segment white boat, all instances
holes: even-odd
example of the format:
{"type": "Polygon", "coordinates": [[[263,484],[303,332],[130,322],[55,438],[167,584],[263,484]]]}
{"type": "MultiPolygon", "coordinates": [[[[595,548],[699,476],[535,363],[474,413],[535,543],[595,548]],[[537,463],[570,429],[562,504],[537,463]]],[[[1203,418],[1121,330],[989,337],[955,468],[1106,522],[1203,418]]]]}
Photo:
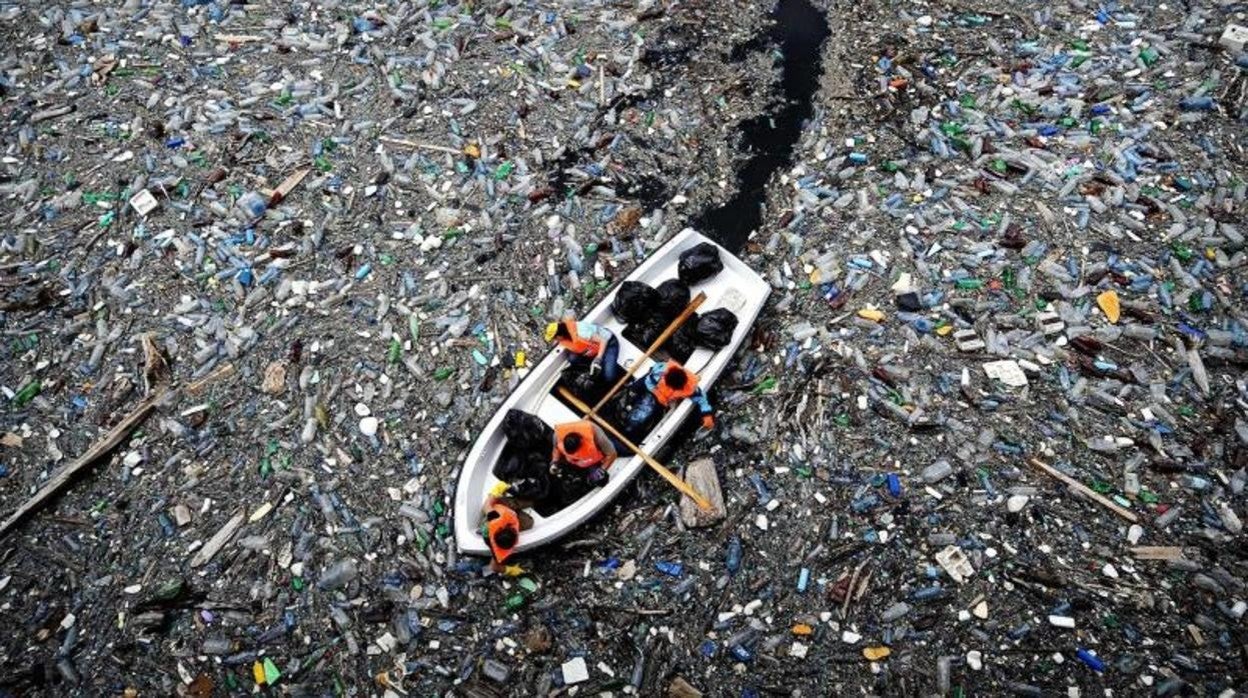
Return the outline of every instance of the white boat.
{"type": "MultiPolygon", "coordinates": [[[[499,482],[492,472],[506,441],[501,426],[506,413],[513,407],[535,415],[551,427],[583,418],[553,394],[567,360],[562,350],[554,350],[537,364],[494,413],[469,451],[459,477],[454,505],[456,546],[464,554],[487,556],[491,553],[480,532],[481,510],[492,488],[499,482]]],[[[722,373],[738,348],[745,341],[769,294],[770,286],[743,262],[721,247],[722,272],[690,288],[691,296],[703,291],[707,297],[698,310],[702,314],[721,307],[730,310],[739,320],[729,344],[716,352],[699,346],[683,365],[699,375],[699,386],[708,390],[722,373]]],[[[570,505],[547,517],[529,510],[534,526],[520,533],[517,551],[523,552],[553,542],[585,523],[612,501],[638,473],[648,468],[642,458],[623,451],[611,468],[607,485],[594,489],[570,505]]],[[[714,242],[691,229],[684,229],[646,259],[626,278],[657,286],[664,280],[676,278],[680,253],[698,244],[714,242]]],[[[613,314],[610,307],[618,286],[579,318],[612,329],[620,343],[619,364],[627,370],[645,354],[646,347],[637,347],[622,336],[624,325],[613,314]]],[[[693,406],[690,400],[682,400],[661,419],[638,446],[649,454],[656,453],[685,420],[693,406]]],[[[649,358],[632,376],[643,376],[653,363],[649,358]]]]}

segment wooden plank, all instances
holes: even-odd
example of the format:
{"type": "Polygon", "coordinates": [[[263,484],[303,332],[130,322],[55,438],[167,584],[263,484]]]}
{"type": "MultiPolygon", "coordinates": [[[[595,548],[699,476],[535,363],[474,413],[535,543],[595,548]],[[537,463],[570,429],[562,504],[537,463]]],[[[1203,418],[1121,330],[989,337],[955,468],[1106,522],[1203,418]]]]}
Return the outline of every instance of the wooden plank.
{"type": "Polygon", "coordinates": [[[133,411],[98,440],[84,453],[53,476],[31,497],[8,517],[0,526],[0,539],[22,519],[56,495],[71,482],[76,475],[85,470],[116,447],[151,414],[157,404],[169,394],[162,390],[142,401],[133,411]]]}
{"type": "Polygon", "coordinates": [[[279,185],[273,192],[270,198],[270,205],[276,205],[285,199],[305,178],[310,171],[308,167],[295,172],[282,181],[279,185]]]}
{"type": "Polygon", "coordinates": [[[685,482],[698,492],[702,493],[711,504],[711,510],[700,509],[690,497],[682,497],[679,503],[680,515],[685,526],[692,528],[706,527],[724,519],[727,515],[722,491],[713,460],[709,458],[700,458],[689,464],[685,472],[685,482]]]}
{"type": "MultiPolygon", "coordinates": [[[[157,405],[167,400],[177,399],[181,394],[176,387],[167,388],[162,385],[150,388],[155,391],[139,404],[129,415],[107,432],[84,453],[48,480],[45,485],[9,516],[0,526],[0,538],[4,537],[10,529],[28,515],[42,506],[70,484],[79,473],[87,470],[103,456],[110,452],[126,439],[154,410],[157,405]]],[[[232,374],[235,370],[232,364],[228,364],[182,390],[194,395],[213,381],[232,374]]],[[[157,369],[152,363],[153,359],[165,360],[154,350],[148,353],[146,374],[151,374],[156,380],[167,380],[168,366],[163,366],[163,371],[157,369]]]]}
{"type": "Polygon", "coordinates": [[[242,525],[246,516],[244,511],[240,511],[217,531],[197,552],[189,562],[190,567],[195,568],[208,563],[233,537],[242,525]]]}
{"type": "Polygon", "coordinates": [[[1137,560],[1157,560],[1172,561],[1179,560],[1184,558],[1182,547],[1170,546],[1138,546],[1130,548],[1130,552],[1134,555],[1137,560]]]}
{"type": "Polygon", "coordinates": [[[399,138],[384,136],[380,136],[379,140],[386,143],[398,146],[429,150],[455,155],[463,154],[461,150],[444,146],[440,146],[435,144],[421,143],[399,138]]]}
{"type": "Polygon", "coordinates": [[[191,383],[185,388],[185,392],[192,395],[196,395],[206,386],[212,382],[219,379],[233,374],[235,370],[234,364],[227,364],[216,369],[211,373],[198,381],[191,383]]]}
{"type": "Polygon", "coordinates": [[[1028,462],[1053,477],[1065,483],[1077,491],[1105,507],[1120,517],[1133,523],[1138,523],[1138,517],[1133,513],[1117,504],[1083,484],[1035,458],[1029,458],[1028,462]]]}

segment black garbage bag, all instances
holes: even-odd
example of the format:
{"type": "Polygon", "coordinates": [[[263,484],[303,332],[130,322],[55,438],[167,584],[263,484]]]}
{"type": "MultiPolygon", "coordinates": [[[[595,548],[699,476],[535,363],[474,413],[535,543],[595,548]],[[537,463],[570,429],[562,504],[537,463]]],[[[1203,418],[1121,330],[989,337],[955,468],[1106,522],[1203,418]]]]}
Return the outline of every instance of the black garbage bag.
{"type": "Polygon", "coordinates": [[[582,401],[591,404],[595,404],[610,387],[607,383],[602,372],[592,373],[590,364],[572,364],[563,370],[560,380],[560,385],[566,388],[582,401]]]}
{"type": "Polygon", "coordinates": [[[696,323],[696,343],[700,346],[715,350],[721,349],[731,343],[732,336],[737,326],[738,321],[735,315],[725,308],[719,308],[711,311],[701,316],[696,323]]]}
{"type": "Polygon", "coordinates": [[[549,472],[549,461],[542,465],[541,473],[535,472],[532,476],[508,481],[510,486],[507,492],[507,496],[518,501],[531,503],[534,508],[540,509],[543,504],[557,500],[559,496],[559,484],[549,472]]]}
{"type": "Polygon", "coordinates": [[[528,469],[526,454],[519,450],[505,445],[498,461],[493,465],[492,472],[495,477],[505,482],[511,482],[522,477],[528,469]]]}
{"type": "Polygon", "coordinates": [[[690,285],[699,283],[718,274],[723,268],[723,264],[720,258],[718,247],[711,243],[701,243],[680,254],[677,272],[681,280],[690,285]]]}
{"type": "Polygon", "coordinates": [[[579,396],[591,396],[600,389],[602,382],[599,378],[600,374],[593,374],[588,370],[578,371],[571,381],[573,392],[579,396]]]}
{"type": "MultiPolygon", "coordinates": [[[[697,347],[696,318],[692,318],[684,324],[657,349],[656,354],[684,363],[697,347]]],[[[659,319],[653,319],[646,322],[632,324],[626,327],[623,333],[624,338],[639,347],[647,348],[662,335],[670,322],[659,319]]]]}
{"type": "Polygon", "coordinates": [[[493,475],[500,480],[511,484],[513,488],[521,487],[524,493],[511,493],[515,496],[524,499],[538,499],[543,497],[548,486],[546,482],[549,472],[550,448],[543,454],[533,451],[523,451],[510,444],[506,444],[492,470],[493,475]]]}
{"type": "Polygon", "coordinates": [[[622,334],[624,338],[639,348],[646,349],[660,336],[666,327],[666,323],[660,318],[651,317],[627,325],[622,334]]]}
{"type": "Polygon", "coordinates": [[[687,361],[697,347],[697,334],[695,326],[692,322],[687,322],[678,329],[662,346],[662,351],[671,359],[683,364],[687,361]]]}
{"type": "MultiPolygon", "coordinates": [[[[629,380],[626,388],[620,390],[605,404],[601,407],[598,413],[604,420],[620,429],[625,422],[630,402],[631,387],[639,376],[635,376],[629,380]]],[[[627,458],[631,453],[626,450],[619,453],[621,458],[627,458]]]]}
{"type": "Polygon", "coordinates": [[[548,457],[553,444],[554,433],[552,429],[536,416],[517,409],[510,409],[503,419],[502,430],[507,439],[507,446],[522,454],[537,453],[548,457]]]}
{"type": "Polygon", "coordinates": [[[543,516],[550,516],[573,504],[595,489],[594,485],[588,483],[584,474],[569,466],[564,465],[555,469],[555,473],[549,476],[547,495],[535,503],[533,509],[543,516]]]}
{"type": "Polygon", "coordinates": [[[908,312],[922,312],[923,308],[922,304],[917,293],[913,292],[906,292],[895,296],[895,300],[897,307],[901,310],[908,312]]]}
{"type": "Polygon", "coordinates": [[[644,282],[634,281],[625,281],[620,286],[612,302],[612,310],[616,317],[627,324],[644,321],[653,314],[661,299],[657,291],[644,282]]]}
{"type": "Polygon", "coordinates": [[[656,289],[660,299],[654,312],[663,322],[665,326],[677,317],[688,306],[691,296],[689,286],[679,279],[669,279],[660,284],[656,289]]]}

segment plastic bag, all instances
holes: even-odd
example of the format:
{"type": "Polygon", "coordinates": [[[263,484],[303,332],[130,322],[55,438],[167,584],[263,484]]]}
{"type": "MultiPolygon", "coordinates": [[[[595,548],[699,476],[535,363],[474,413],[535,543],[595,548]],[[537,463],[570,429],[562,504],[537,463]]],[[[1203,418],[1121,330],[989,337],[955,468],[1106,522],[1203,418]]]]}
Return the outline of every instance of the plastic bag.
{"type": "Polygon", "coordinates": [[[688,306],[691,296],[689,286],[679,279],[669,279],[660,284],[656,289],[660,299],[654,312],[657,316],[663,320],[665,326],[677,317],[688,306]]]}
{"type": "Polygon", "coordinates": [[[696,342],[700,346],[715,350],[721,349],[731,343],[732,337],[738,323],[736,316],[724,307],[706,313],[699,318],[696,325],[696,342]]]}
{"type": "Polygon", "coordinates": [[[540,475],[508,481],[511,485],[507,495],[517,500],[534,502],[534,508],[540,508],[542,504],[556,498],[554,497],[556,484],[550,476],[547,463],[543,467],[543,471],[540,475]]]}
{"type": "Polygon", "coordinates": [[[652,316],[661,299],[657,291],[644,282],[634,281],[625,281],[620,286],[612,302],[612,310],[616,317],[627,324],[644,321],[652,316]]]}
{"type": "Polygon", "coordinates": [[[623,331],[623,337],[636,346],[647,350],[651,345],[662,333],[667,324],[657,317],[651,317],[629,324],[623,331]]]}
{"type": "Polygon", "coordinates": [[[511,484],[513,489],[523,483],[526,495],[513,493],[513,495],[527,499],[538,498],[546,487],[544,483],[547,478],[550,455],[549,446],[544,455],[534,451],[524,451],[508,443],[503,449],[498,460],[492,469],[492,474],[500,480],[511,484]]]}
{"type": "Polygon", "coordinates": [[[678,271],[679,278],[687,284],[692,285],[699,283],[718,274],[724,267],[719,255],[719,248],[711,243],[701,243],[680,254],[679,258],[678,271]]]}
{"type": "Polygon", "coordinates": [[[496,478],[511,485],[509,495],[518,499],[539,502],[547,501],[555,495],[549,473],[549,465],[554,436],[554,431],[536,416],[517,409],[510,409],[504,418],[501,428],[507,439],[492,472],[496,478]]]}
{"type": "Polygon", "coordinates": [[[574,393],[581,395],[590,396],[597,392],[601,386],[601,382],[599,378],[600,374],[592,374],[588,371],[583,371],[574,376],[572,382],[572,386],[574,393]]]}
{"type": "Polygon", "coordinates": [[[592,404],[597,402],[610,387],[605,380],[602,372],[593,373],[587,363],[580,365],[569,365],[563,372],[561,376],[560,385],[566,388],[584,402],[592,404]]]}
{"type": "MultiPolygon", "coordinates": [[[[684,363],[697,347],[696,319],[691,319],[684,324],[656,350],[656,354],[684,363]]],[[[641,348],[646,349],[663,334],[669,323],[661,319],[654,318],[646,322],[629,325],[623,332],[624,338],[641,348]]]]}
{"type": "Polygon", "coordinates": [[[552,447],[554,435],[552,429],[536,416],[517,409],[510,409],[503,420],[502,430],[507,439],[507,445],[511,447],[520,453],[540,453],[548,456],[552,447]]]}
{"type": "Polygon", "coordinates": [[[596,488],[587,482],[584,473],[574,467],[565,465],[556,469],[555,473],[549,478],[549,494],[547,499],[534,507],[542,516],[549,516],[564,508],[574,504],[596,488]]]}
{"type": "Polygon", "coordinates": [[[666,354],[669,358],[681,363],[685,363],[697,347],[697,332],[694,324],[687,322],[678,329],[662,346],[661,351],[666,354]]]}
{"type": "Polygon", "coordinates": [[[637,383],[630,385],[628,389],[622,392],[619,400],[613,407],[613,424],[617,424],[625,437],[638,444],[643,442],[648,434],[664,415],[664,409],[655,405],[647,418],[635,423],[632,418],[634,411],[642,408],[642,403],[653,403],[653,396],[644,388],[637,383]]]}

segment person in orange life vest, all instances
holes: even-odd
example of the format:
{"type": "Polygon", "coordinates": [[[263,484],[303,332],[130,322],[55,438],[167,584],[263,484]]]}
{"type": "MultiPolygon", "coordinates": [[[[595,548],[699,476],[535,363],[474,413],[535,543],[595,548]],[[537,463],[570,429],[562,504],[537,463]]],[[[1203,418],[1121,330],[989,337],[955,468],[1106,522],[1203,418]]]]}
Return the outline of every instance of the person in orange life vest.
{"type": "Polygon", "coordinates": [[[515,507],[515,503],[501,496],[506,490],[505,483],[499,483],[483,507],[484,520],[483,525],[486,541],[491,551],[490,569],[497,573],[509,576],[516,576],[523,573],[523,569],[518,565],[506,563],[514,554],[519,541],[520,532],[532,527],[532,518],[515,507]]]}
{"type": "Polygon", "coordinates": [[[618,456],[615,446],[601,428],[588,420],[579,421],[555,425],[554,446],[552,452],[552,474],[562,464],[567,464],[584,473],[589,484],[597,486],[607,482],[607,471],[618,456]]]}
{"type": "Polygon", "coordinates": [[[601,372],[605,381],[614,381],[618,379],[620,369],[618,365],[619,343],[613,332],[602,326],[588,322],[575,320],[571,314],[565,316],[557,323],[551,323],[547,325],[545,332],[546,341],[556,341],[560,347],[568,352],[570,363],[581,367],[588,362],[591,372],[596,373],[601,372]]]}
{"type": "Polygon", "coordinates": [[[638,378],[630,387],[634,397],[627,418],[626,431],[637,438],[657,411],[669,409],[682,399],[690,399],[697,407],[701,415],[702,427],[709,430],[714,428],[715,423],[712,407],[698,384],[698,376],[673,360],[657,362],[646,375],[638,378]]]}

